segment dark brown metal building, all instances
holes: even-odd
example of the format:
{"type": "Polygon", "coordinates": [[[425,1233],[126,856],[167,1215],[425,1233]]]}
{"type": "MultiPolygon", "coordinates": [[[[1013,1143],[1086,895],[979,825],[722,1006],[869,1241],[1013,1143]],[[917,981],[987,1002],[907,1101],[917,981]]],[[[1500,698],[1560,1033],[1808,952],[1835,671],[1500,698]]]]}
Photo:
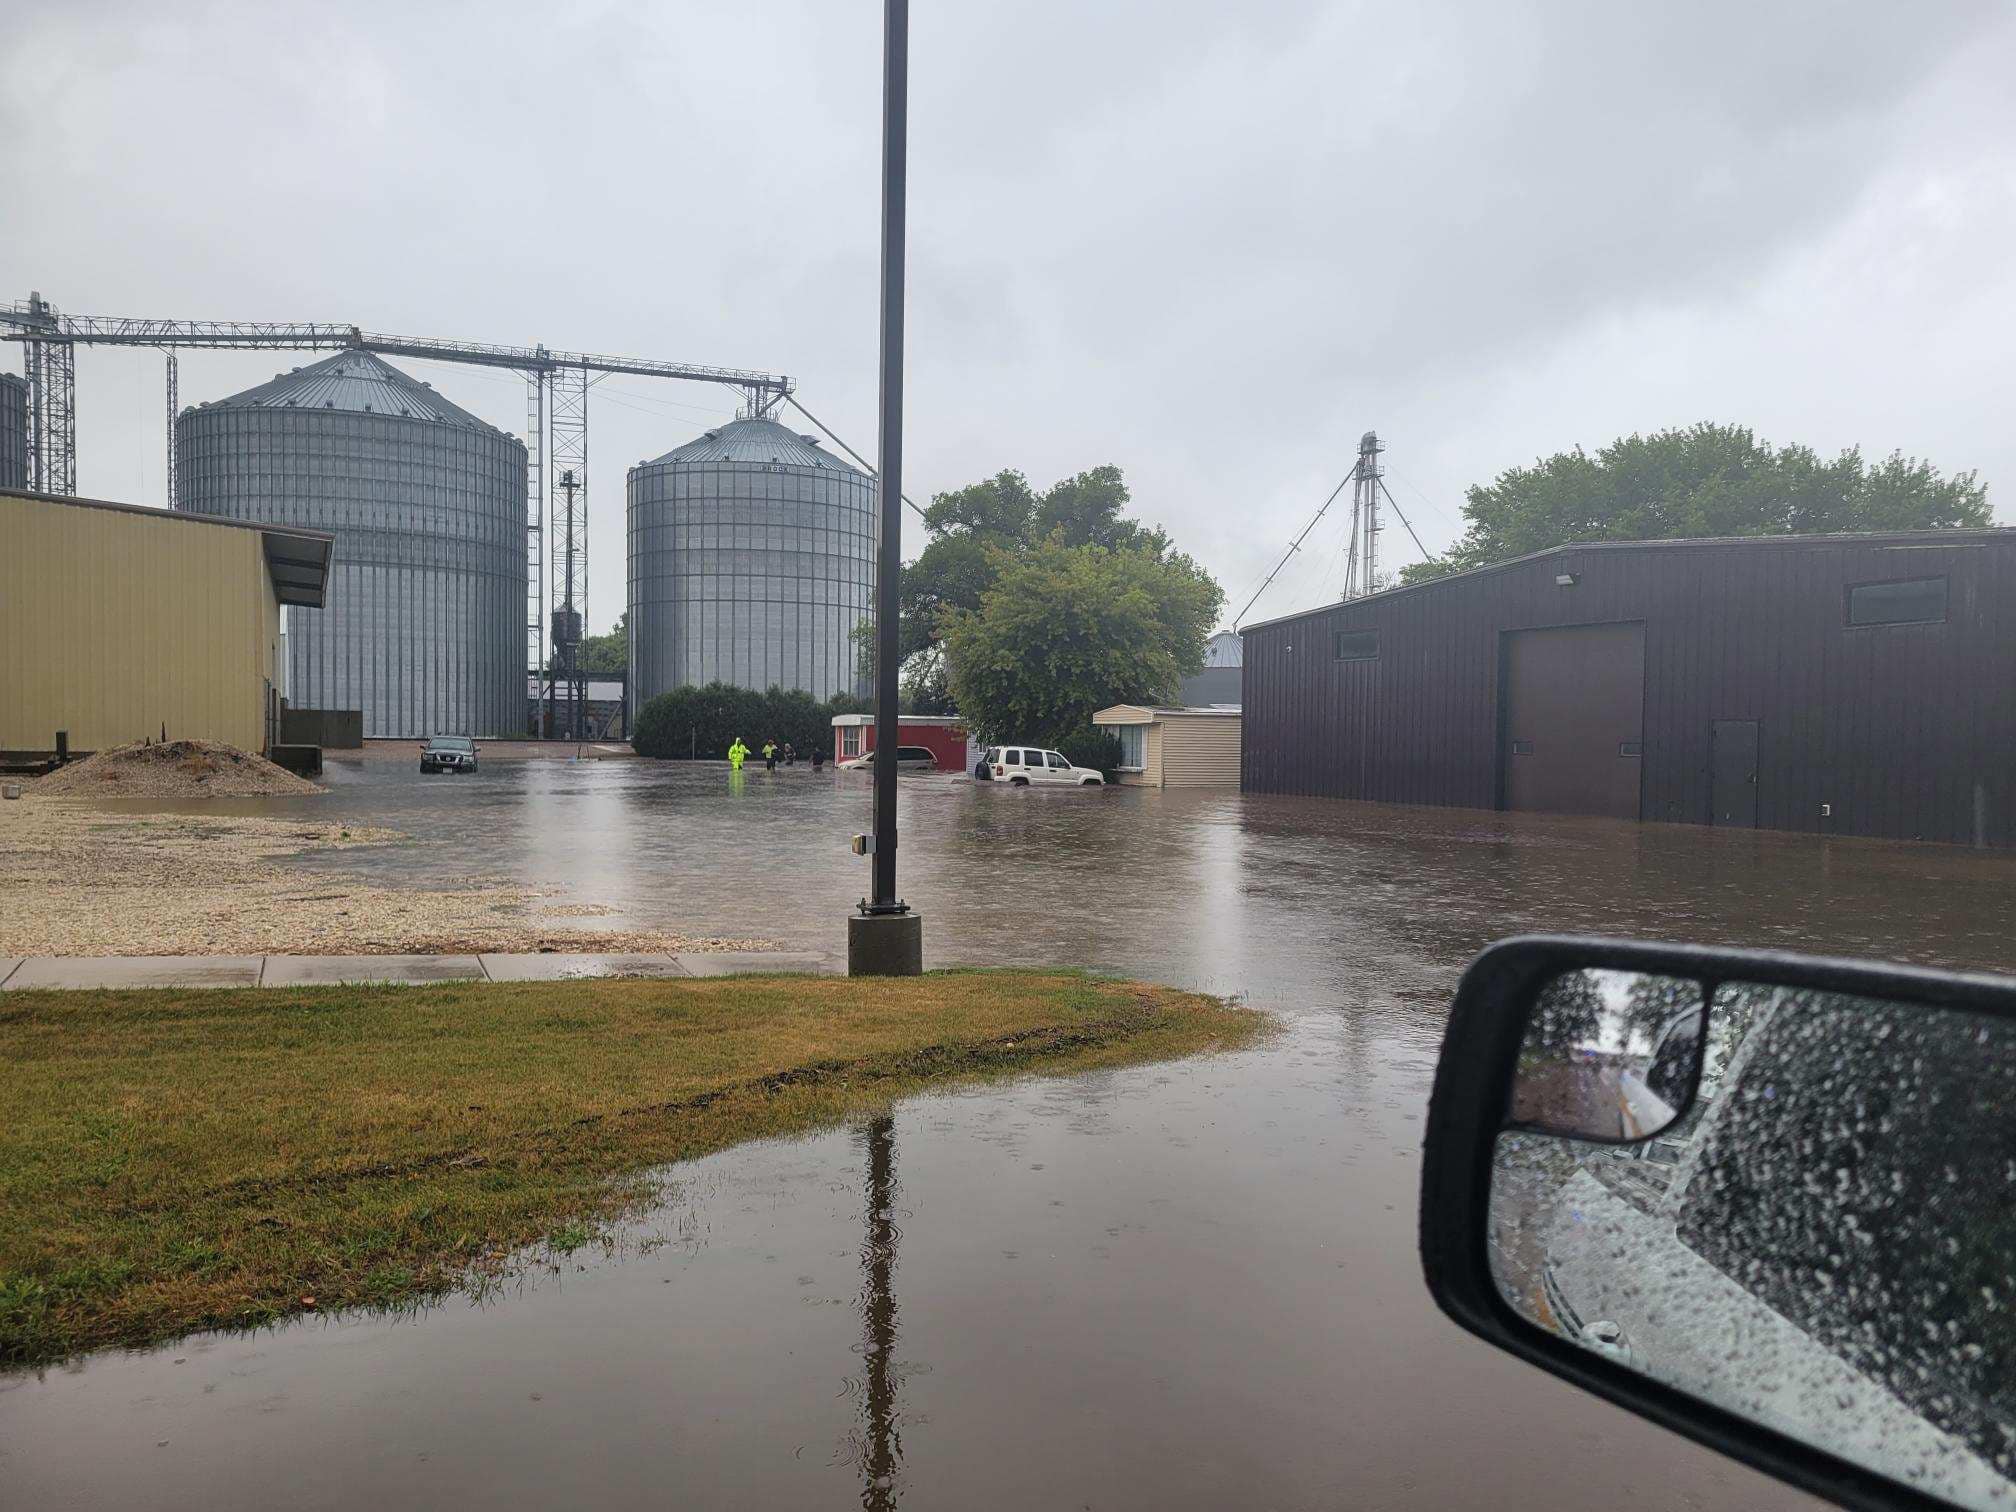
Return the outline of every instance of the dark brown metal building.
{"type": "Polygon", "coordinates": [[[2000,846],[2016,845],[2016,528],[1575,545],[1245,629],[1241,786],[1247,791],[1484,808],[1524,809],[2000,846]]]}

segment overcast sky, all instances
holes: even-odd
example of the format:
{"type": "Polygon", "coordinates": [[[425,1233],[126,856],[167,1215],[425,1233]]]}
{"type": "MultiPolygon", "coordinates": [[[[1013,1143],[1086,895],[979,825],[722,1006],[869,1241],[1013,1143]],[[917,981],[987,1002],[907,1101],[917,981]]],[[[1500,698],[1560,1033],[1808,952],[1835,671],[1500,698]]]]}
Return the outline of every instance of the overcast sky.
{"type": "MultiPolygon", "coordinates": [[[[1376,428],[1387,443],[1392,490],[1431,550],[1456,535],[1462,488],[1538,455],[1701,418],[1749,423],[1771,440],[1922,454],[1944,470],[1979,469],[2002,522],[2016,524],[2016,436],[2008,371],[2016,336],[2016,8],[1989,1],[1633,4],[1410,0],[1406,3],[915,3],[906,490],[916,499],[1016,466],[1038,484],[1105,461],[1124,467],[1139,511],[1215,572],[1236,611],[1376,428]]],[[[346,322],[389,332],[622,353],[791,373],[808,407],[873,456],[881,7],[868,0],[711,4],[135,4],[72,0],[14,10],[0,61],[0,298],[40,291],[71,313],[346,322]]],[[[591,628],[605,628],[623,605],[623,469],[730,415],[734,396],[709,387],[611,378],[592,406],[591,628]]],[[[81,492],[159,503],[165,466],[159,356],[86,349],[78,357],[81,492]]],[[[1335,595],[1345,523],[1335,510],[1256,612],[1279,615],[1335,595]]],[[[507,374],[403,363],[490,421],[522,432],[524,385],[507,374]]],[[[183,402],[219,397],[308,358],[185,354],[183,402]]],[[[1418,555],[1396,523],[1385,538],[1389,564],[1418,555]]]]}

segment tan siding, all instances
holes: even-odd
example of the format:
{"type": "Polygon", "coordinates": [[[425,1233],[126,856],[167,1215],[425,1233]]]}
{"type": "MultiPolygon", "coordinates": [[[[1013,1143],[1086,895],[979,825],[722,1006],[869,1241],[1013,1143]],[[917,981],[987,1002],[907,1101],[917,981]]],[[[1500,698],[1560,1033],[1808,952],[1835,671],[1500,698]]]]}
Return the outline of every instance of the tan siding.
{"type": "Polygon", "coordinates": [[[1143,767],[1139,770],[1121,770],[1116,775],[1117,782],[1122,785],[1159,786],[1159,729],[1152,709],[1140,706],[1117,705],[1094,712],[1093,719],[1095,728],[1111,730],[1118,726],[1143,726],[1143,767]]]}
{"type": "Polygon", "coordinates": [[[1221,716],[1186,716],[1168,715],[1155,726],[1154,734],[1160,734],[1160,783],[1170,788],[1238,788],[1240,784],[1240,719],[1221,716]]]}
{"type": "Polygon", "coordinates": [[[279,616],[258,531],[28,498],[0,496],[0,676],[0,750],[47,750],[57,730],[68,730],[71,747],[84,752],[158,735],[221,741],[255,752],[265,744],[264,683],[275,674],[279,616]]]}

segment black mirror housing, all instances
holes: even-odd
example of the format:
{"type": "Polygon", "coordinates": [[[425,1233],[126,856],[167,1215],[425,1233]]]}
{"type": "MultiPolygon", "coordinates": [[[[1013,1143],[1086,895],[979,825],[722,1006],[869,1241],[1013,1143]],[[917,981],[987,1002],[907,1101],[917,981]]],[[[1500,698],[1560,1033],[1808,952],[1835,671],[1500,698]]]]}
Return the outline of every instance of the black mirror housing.
{"type": "MultiPolygon", "coordinates": [[[[1597,1150],[1627,1142],[1534,1116],[1532,1108],[1515,1106],[1537,1063],[1529,1030],[1543,992],[1571,973],[1632,975],[1697,982],[1710,1000],[1723,987],[1844,995],[1844,999],[1879,1000],[1891,1011],[1956,1009],[1984,1020],[2016,1020],[2016,981],[1795,955],[1574,937],[1524,937],[1492,945],[1473,962],[1459,985],[1437,1067],[1425,1134],[1420,1211],[1420,1247],[1427,1285],[1441,1309],[1465,1329],[1536,1366],[1751,1466],[1848,1507],[1888,1508],[1950,1506],[1915,1487],[1663,1380],[1587,1342],[1606,1339],[1615,1324],[1585,1319],[1581,1342],[1545,1328],[1507,1302],[1503,1277],[1493,1270],[1490,1217],[1500,1136],[1530,1129],[1567,1134],[1597,1150]]],[[[1601,1078],[1620,1041],[1586,1031],[1570,1036],[1585,1077],[1601,1078]]]]}

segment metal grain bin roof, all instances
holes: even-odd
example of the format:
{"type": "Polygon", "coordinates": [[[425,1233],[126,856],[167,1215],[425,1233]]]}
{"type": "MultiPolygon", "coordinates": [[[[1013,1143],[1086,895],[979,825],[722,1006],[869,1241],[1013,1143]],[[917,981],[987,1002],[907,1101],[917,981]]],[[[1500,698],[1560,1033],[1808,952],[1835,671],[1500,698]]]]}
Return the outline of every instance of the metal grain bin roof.
{"type": "Polygon", "coordinates": [[[270,381],[201,408],[234,407],[315,409],[398,416],[489,431],[496,428],[447,400],[432,389],[368,351],[347,351],[277,376],[270,381]]]}
{"type": "Polygon", "coordinates": [[[860,470],[843,460],[821,450],[815,438],[797,433],[768,418],[745,418],[729,422],[645,464],[650,466],[681,463],[737,462],[819,468],[859,474],[860,470]]]}

